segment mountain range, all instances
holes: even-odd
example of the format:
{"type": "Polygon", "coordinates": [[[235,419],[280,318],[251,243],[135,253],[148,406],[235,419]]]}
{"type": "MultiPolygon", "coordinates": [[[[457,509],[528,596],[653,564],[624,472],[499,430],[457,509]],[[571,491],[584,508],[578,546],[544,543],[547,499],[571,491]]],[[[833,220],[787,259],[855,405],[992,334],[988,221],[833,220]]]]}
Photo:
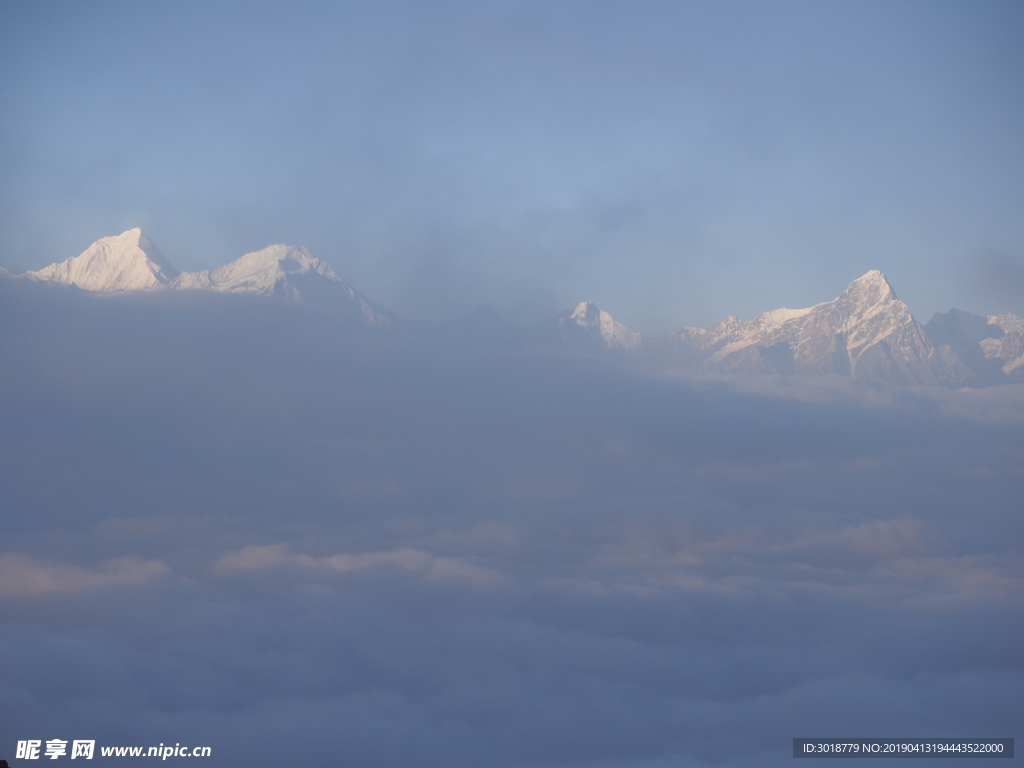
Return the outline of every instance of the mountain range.
{"type": "Polygon", "coordinates": [[[209,291],[279,297],[348,315],[357,322],[369,325],[389,325],[395,318],[391,313],[371,303],[357,292],[325,263],[315,258],[304,247],[273,245],[257,252],[249,253],[223,267],[197,272],[178,272],[140,230],[135,228],[113,237],[102,238],[79,255],[25,275],[28,279],[72,285],[87,291],[110,293],[172,289],[209,291]]]}
{"type": "MultiPolygon", "coordinates": [[[[734,374],[833,375],[885,381],[903,385],[982,386],[1024,382],[1024,319],[1007,313],[986,318],[956,309],[934,316],[925,326],[916,321],[881,272],[874,270],[857,279],[836,299],[803,309],[777,309],[744,321],[733,316],[707,328],[685,328],[666,337],[648,337],[633,331],[590,302],[583,302],[531,329],[518,328],[487,311],[479,310],[449,329],[457,337],[477,343],[542,344],[578,353],[610,356],[628,367],[650,373],[734,374]]],[[[218,268],[196,272],[178,272],[139,228],[99,240],[79,255],[22,276],[28,280],[77,286],[81,290],[103,293],[186,290],[256,295],[288,300],[339,316],[355,326],[395,327],[403,322],[393,313],[368,301],[328,266],[300,246],[273,245],[218,268]]],[[[0,277],[13,277],[0,270],[0,277]]]]}

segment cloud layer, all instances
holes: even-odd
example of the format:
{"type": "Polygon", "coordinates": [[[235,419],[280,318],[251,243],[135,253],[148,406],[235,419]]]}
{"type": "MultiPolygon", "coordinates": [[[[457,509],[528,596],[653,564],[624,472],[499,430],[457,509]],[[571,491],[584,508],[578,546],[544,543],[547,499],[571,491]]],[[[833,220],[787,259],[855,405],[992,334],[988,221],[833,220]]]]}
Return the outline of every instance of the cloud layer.
{"type": "Polygon", "coordinates": [[[788,765],[794,735],[1014,736],[1024,688],[1020,495],[1024,485],[1024,396],[1013,386],[963,393],[765,379],[741,389],[725,382],[645,379],[589,359],[446,345],[423,338],[350,333],[289,306],[216,297],[107,299],[37,289],[0,296],[0,412],[4,477],[0,498],[0,757],[24,738],[95,738],[100,744],[210,744],[216,765],[295,764],[542,766],[788,765]]]}

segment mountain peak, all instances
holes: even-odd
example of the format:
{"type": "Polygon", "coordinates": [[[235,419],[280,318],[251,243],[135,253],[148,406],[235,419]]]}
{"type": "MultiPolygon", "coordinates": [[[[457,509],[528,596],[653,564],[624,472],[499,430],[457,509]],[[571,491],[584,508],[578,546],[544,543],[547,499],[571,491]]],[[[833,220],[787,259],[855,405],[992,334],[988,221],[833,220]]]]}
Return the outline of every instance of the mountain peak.
{"type": "Polygon", "coordinates": [[[218,268],[197,272],[182,273],[171,284],[171,288],[209,290],[221,292],[283,297],[309,305],[349,313],[359,322],[372,325],[391,324],[392,315],[371,304],[343,280],[329,265],[315,257],[305,247],[276,244],[255,252],[248,253],[233,262],[218,268]]]}
{"type": "Polygon", "coordinates": [[[708,329],[686,329],[675,336],[704,356],[703,369],[715,372],[734,373],[746,372],[806,375],[833,374],[885,379],[911,384],[939,383],[956,385],[963,381],[967,367],[953,355],[940,353],[904,303],[897,298],[884,274],[873,269],[857,279],[835,300],[799,310],[781,309],[765,313],[751,320],[737,321],[733,318],[708,329]]]}
{"type": "Polygon", "coordinates": [[[154,289],[166,285],[178,275],[178,270],[173,267],[139,228],[133,228],[119,235],[99,239],[80,255],[27,274],[35,279],[75,285],[85,290],[105,292],[154,289]]]}
{"type": "Polygon", "coordinates": [[[897,297],[886,277],[880,270],[872,270],[852,282],[839,298],[851,299],[860,305],[872,305],[897,300],[897,297]]]}
{"type": "Polygon", "coordinates": [[[325,263],[321,262],[303,247],[276,244],[255,252],[247,253],[238,259],[221,267],[194,273],[182,273],[172,287],[208,289],[226,292],[236,292],[269,295],[280,294],[300,299],[300,294],[289,290],[288,277],[316,273],[330,281],[344,284],[343,280],[325,263]]]}
{"type": "Polygon", "coordinates": [[[231,264],[238,270],[247,269],[254,271],[258,271],[262,269],[270,269],[283,274],[298,274],[314,270],[321,266],[329,270],[331,269],[315,257],[305,247],[282,244],[275,244],[258,251],[246,254],[231,264]]]}
{"type": "Polygon", "coordinates": [[[579,303],[570,314],[570,318],[576,321],[578,325],[586,326],[598,323],[600,319],[601,311],[594,303],[587,301],[579,303]]]}
{"type": "Polygon", "coordinates": [[[641,334],[635,332],[615,320],[609,313],[602,310],[593,302],[585,301],[579,303],[573,310],[555,318],[561,333],[563,340],[575,339],[579,343],[587,344],[583,339],[588,337],[594,340],[599,340],[599,346],[606,348],[627,348],[635,346],[641,342],[641,334]]]}

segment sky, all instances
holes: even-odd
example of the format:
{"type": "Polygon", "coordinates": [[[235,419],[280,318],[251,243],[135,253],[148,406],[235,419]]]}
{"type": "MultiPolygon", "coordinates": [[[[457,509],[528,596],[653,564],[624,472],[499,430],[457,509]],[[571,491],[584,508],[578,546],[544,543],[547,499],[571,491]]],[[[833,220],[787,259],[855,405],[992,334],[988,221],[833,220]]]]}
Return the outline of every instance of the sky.
{"type": "Polygon", "coordinates": [[[590,299],[636,331],[658,333],[832,299],[860,274],[880,268],[921,321],[953,306],[979,313],[1024,312],[1024,48],[1024,8],[1013,2],[602,3],[598,2],[264,3],[21,2],[0,6],[0,266],[17,273],[71,257],[99,238],[140,225],[179,270],[209,269],[276,242],[304,245],[374,301],[410,319],[447,320],[486,303],[519,324],[529,324],[590,299]]]}

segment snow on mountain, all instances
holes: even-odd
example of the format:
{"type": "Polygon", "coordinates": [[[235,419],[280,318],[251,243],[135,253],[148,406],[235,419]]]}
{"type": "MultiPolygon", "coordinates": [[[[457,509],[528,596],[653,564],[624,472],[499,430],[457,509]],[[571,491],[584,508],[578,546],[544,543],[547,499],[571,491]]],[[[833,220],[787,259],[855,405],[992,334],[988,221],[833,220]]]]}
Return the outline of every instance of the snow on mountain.
{"type": "Polygon", "coordinates": [[[346,314],[362,324],[389,325],[395,317],[388,312],[373,305],[358,293],[326,264],[312,256],[304,247],[274,245],[257,252],[247,254],[235,261],[219,268],[197,272],[179,273],[137,227],[117,236],[100,239],[78,256],[25,275],[31,279],[74,285],[87,291],[110,292],[162,289],[188,289],[282,297],[312,306],[346,314]]]}
{"type": "Polygon", "coordinates": [[[373,305],[357,292],[325,263],[316,258],[305,248],[278,244],[247,254],[229,264],[210,270],[182,273],[169,286],[175,289],[210,290],[220,292],[282,297],[320,308],[345,311],[369,325],[384,325],[392,323],[393,315],[373,305]]]}
{"type": "Polygon", "coordinates": [[[1024,382],[1024,318],[1007,313],[988,317],[989,323],[997,326],[1003,329],[1004,335],[997,345],[991,341],[981,343],[986,356],[1006,360],[1003,369],[1011,381],[1024,382]]]}
{"type": "MultiPolygon", "coordinates": [[[[836,299],[804,309],[777,309],[745,321],[732,316],[709,328],[686,328],[667,338],[646,338],[626,327],[591,302],[584,302],[526,332],[482,309],[446,329],[460,338],[507,342],[521,338],[597,354],[629,352],[630,365],[649,371],[686,370],[707,373],[774,373],[800,375],[834,374],[879,379],[903,384],[984,385],[1024,381],[1024,319],[1007,313],[986,318],[957,310],[935,315],[926,327],[919,324],[880,271],[874,270],[857,279],[836,299]]],[[[273,245],[218,268],[180,274],[138,228],[99,240],[80,255],[25,275],[28,279],[60,283],[95,292],[147,291],[156,289],[197,290],[279,297],[346,316],[360,325],[390,325],[397,319],[365,299],[327,265],[299,246],[273,245]]],[[[0,278],[12,277],[0,269],[0,278]]]]}
{"type": "Polygon", "coordinates": [[[731,316],[725,321],[706,329],[688,328],[674,334],[679,343],[691,345],[705,356],[701,368],[708,372],[731,373],[838,374],[867,378],[879,378],[906,384],[958,384],[971,374],[966,366],[948,350],[937,350],[921,325],[914,320],[908,307],[898,299],[883,274],[875,269],[855,281],[835,300],[800,310],[782,309],[771,311],[751,320],[739,320],[731,316]]]}
{"type": "Polygon", "coordinates": [[[974,374],[967,383],[973,386],[982,386],[1024,380],[1024,319],[1008,313],[988,317],[976,315],[952,308],[948,313],[936,313],[924,328],[937,348],[948,347],[967,365],[974,374]]]}
{"type": "Polygon", "coordinates": [[[90,291],[109,292],[156,289],[168,285],[179,273],[139,229],[135,228],[116,236],[103,238],[94,243],[80,255],[33,272],[26,273],[28,277],[40,280],[75,285],[82,289],[90,291]]]}
{"type": "Polygon", "coordinates": [[[642,335],[631,330],[617,321],[608,313],[599,309],[596,305],[590,302],[582,302],[574,308],[552,318],[541,325],[541,330],[546,336],[560,344],[585,351],[624,350],[640,346],[643,341],[642,335]]]}
{"type": "Polygon", "coordinates": [[[596,305],[590,302],[581,302],[572,312],[567,319],[562,321],[563,326],[570,326],[573,321],[576,327],[584,329],[589,333],[599,335],[608,348],[628,348],[638,345],[642,338],[641,334],[634,332],[614,319],[609,313],[599,309],[596,305]]]}

